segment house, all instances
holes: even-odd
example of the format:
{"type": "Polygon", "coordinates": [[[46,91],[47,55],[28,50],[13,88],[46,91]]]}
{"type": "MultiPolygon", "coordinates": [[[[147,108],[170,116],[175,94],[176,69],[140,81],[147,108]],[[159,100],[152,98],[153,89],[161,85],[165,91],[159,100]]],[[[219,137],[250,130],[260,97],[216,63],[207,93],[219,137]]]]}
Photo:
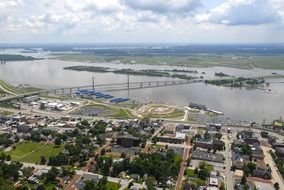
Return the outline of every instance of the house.
{"type": "Polygon", "coordinates": [[[75,185],[77,189],[82,190],[83,190],[85,185],[85,181],[92,180],[96,183],[100,182],[99,181],[99,177],[98,175],[88,174],[84,174],[80,179],[75,185]]]}
{"type": "Polygon", "coordinates": [[[261,137],[264,138],[268,138],[269,137],[269,133],[266,131],[261,131],[261,137]]]}
{"type": "Polygon", "coordinates": [[[183,143],[185,139],[181,138],[177,138],[174,136],[169,136],[165,135],[163,136],[157,136],[157,140],[160,142],[164,142],[169,143],[179,144],[183,143]]]}
{"type": "Polygon", "coordinates": [[[260,160],[264,160],[264,154],[262,149],[258,146],[255,146],[251,148],[252,152],[252,158],[255,159],[260,160]]]}
{"type": "Polygon", "coordinates": [[[135,147],[139,146],[141,142],[141,138],[132,136],[132,135],[127,134],[125,135],[121,135],[117,137],[116,141],[118,145],[122,146],[127,148],[135,146],[133,147],[135,147]]]}
{"type": "Polygon", "coordinates": [[[275,155],[276,155],[278,159],[283,160],[284,160],[284,147],[276,147],[275,150],[275,155]]]}
{"type": "Polygon", "coordinates": [[[222,125],[220,124],[210,123],[212,124],[209,124],[208,128],[210,129],[208,130],[213,130],[217,132],[220,132],[221,131],[222,125]]]}
{"type": "Polygon", "coordinates": [[[244,138],[244,142],[251,145],[257,145],[255,144],[259,145],[260,143],[257,137],[246,137],[248,138],[244,138]]]}
{"type": "Polygon", "coordinates": [[[271,180],[271,169],[265,162],[261,161],[257,161],[256,164],[256,169],[253,171],[252,176],[255,177],[256,177],[269,180],[270,178],[271,180]]]}
{"type": "Polygon", "coordinates": [[[218,154],[208,153],[207,151],[195,150],[192,153],[192,157],[191,157],[192,159],[201,160],[215,162],[220,163],[224,163],[225,158],[224,157],[222,154],[218,154]]]}
{"type": "Polygon", "coordinates": [[[250,130],[243,130],[239,132],[238,135],[239,138],[244,139],[253,137],[253,132],[250,130]]]}
{"type": "Polygon", "coordinates": [[[268,142],[271,146],[272,145],[277,142],[276,141],[275,137],[269,136],[268,138],[268,142]]]}
{"type": "Polygon", "coordinates": [[[223,150],[223,149],[225,145],[225,143],[223,141],[215,139],[213,140],[209,140],[201,138],[195,141],[195,146],[200,148],[207,149],[223,150]]]}
{"type": "Polygon", "coordinates": [[[271,171],[267,170],[260,169],[256,169],[254,170],[253,171],[252,176],[255,177],[261,178],[263,179],[270,180],[271,178],[271,171]]]}
{"type": "Polygon", "coordinates": [[[20,133],[29,133],[31,131],[31,127],[29,125],[23,124],[21,124],[17,126],[17,132],[20,133]]]}
{"type": "Polygon", "coordinates": [[[189,130],[190,129],[190,125],[181,124],[176,126],[176,131],[178,132],[182,132],[184,130],[189,130]]]}
{"type": "Polygon", "coordinates": [[[215,176],[210,176],[209,181],[209,186],[212,187],[218,187],[219,185],[218,178],[215,176]]]}
{"type": "Polygon", "coordinates": [[[247,155],[243,155],[239,152],[234,150],[232,153],[232,165],[236,167],[238,169],[243,169],[244,165],[245,165],[250,162],[249,160],[249,156],[247,155]]]}

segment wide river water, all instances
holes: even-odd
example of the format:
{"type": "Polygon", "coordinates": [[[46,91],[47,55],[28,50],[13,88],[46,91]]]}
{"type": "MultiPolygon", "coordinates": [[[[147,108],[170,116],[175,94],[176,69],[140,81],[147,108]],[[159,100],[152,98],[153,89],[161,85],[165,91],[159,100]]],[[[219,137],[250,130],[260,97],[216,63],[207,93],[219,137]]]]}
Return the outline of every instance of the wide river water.
{"type": "MultiPolygon", "coordinates": [[[[234,119],[232,120],[253,121],[262,122],[263,120],[270,121],[277,119],[284,115],[284,83],[276,83],[279,82],[284,82],[284,79],[274,79],[270,85],[272,92],[268,93],[266,91],[255,89],[233,89],[226,87],[220,87],[199,83],[176,86],[172,86],[146,89],[116,92],[112,92],[112,94],[125,97],[129,95],[131,99],[139,100],[142,102],[148,102],[153,101],[186,106],[191,102],[207,105],[211,109],[217,110],[225,113],[225,116],[234,119]]],[[[186,68],[170,66],[134,65],[119,64],[115,63],[81,63],[75,62],[44,59],[45,60],[14,62],[8,62],[4,65],[0,65],[0,79],[16,85],[21,84],[28,84],[39,87],[46,88],[69,87],[87,85],[91,85],[92,77],[95,77],[95,83],[99,84],[118,83],[127,82],[127,75],[108,73],[99,73],[81,72],[66,70],[62,67],[80,65],[90,65],[107,67],[119,69],[125,68],[138,69],[179,69],[196,70],[199,72],[197,76],[203,75],[200,73],[205,71],[204,78],[214,78],[214,72],[223,72],[230,75],[247,77],[254,76],[267,76],[274,72],[284,75],[284,71],[278,71],[258,69],[247,70],[243,70],[231,68],[218,67],[204,68],[186,68]]],[[[143,76],[130,76],[130,82],[141,81],[172,80],[166,78],[143,76]]]]}

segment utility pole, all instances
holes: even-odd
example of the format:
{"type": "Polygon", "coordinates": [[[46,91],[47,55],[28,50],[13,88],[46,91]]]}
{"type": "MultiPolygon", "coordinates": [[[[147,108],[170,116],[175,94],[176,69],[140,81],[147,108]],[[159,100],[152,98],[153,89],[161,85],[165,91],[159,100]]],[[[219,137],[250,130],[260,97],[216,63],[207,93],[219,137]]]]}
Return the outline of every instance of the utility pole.
{"type": "Polygon", "coordinates": [[[94,77],[92,77],[92,86],[93,92],[95,89],[95,84],[94,77]]]}

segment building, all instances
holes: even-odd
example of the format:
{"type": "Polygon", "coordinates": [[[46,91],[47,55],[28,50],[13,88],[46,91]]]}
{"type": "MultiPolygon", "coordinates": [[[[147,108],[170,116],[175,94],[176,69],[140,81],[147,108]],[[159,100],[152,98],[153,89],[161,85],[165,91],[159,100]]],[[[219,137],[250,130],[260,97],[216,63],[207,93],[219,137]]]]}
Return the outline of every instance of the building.
{"type": "Polygon", "coordinates": [[[187,125],[181,124],[176,126],[176,131],[178,132],[182,132],[184,130],[189,130],[190,129],[190,125],[187,125]]]}
{"type": "Polygon", "coordinates": [[[222,154],[218,154],[208,153],[207,151],[195,150],[192,153],[192,157],[191,157],[192,159],[201,160],[207,161],[220,163],[224,163],[225,158],[224,157],[222,154]]]}
{"type": "Polygon", "coordinates": [[[76,188],[82,190],[80,189],[84,189],[85,185],[85,181],[92,180],[96,183],[100,182],[99,181],[99,176],[97,175],[88,174],[84,174],[76,184],[75,183],[76,188]]]}
{"type": "Polygon", "coordinates": [[[195,142],[195,146],[199,148],[207,149],[222,150],[223,150],[223,149],[225,145],[225,143],[223,141],[215,139],[214,140],[198,139],[195,142]]]}
{"type": "Polygon", "coordinates": [[[169,136],[166,135],[162,136],[157,136],[157,140],[160,142],[170,143],[179,144],[183,143],[185,139],[181,138],[177,138],[174,136],[169,136]]]}
{"type": "Polygon", "coordinates": [[[31,127],[29,125],[21,124],[17,126],[17,132],[20,133],[29,133],[31,131],[31,127]]]}
{"type": "Polygon", "coordinates": [[[264,160],[264,154],[262,149],[258,146],[255,146],[251,148],[252,152],[252,158],[255,159],[260,160],[264,160]]]}
{"type": "Polygon", "coordinates": [[[278,159],[283,160],[284,160],[284,147],[276,147],[275,150],[275,155],[276,155],[278,159]]]}
{"type": "Polygon", "coordinates": [[[270,180],[272,176],[271,175],[271,171],[270,171],[267,169],[255,169],[254,171],[253,169],[252,176],[255,177],[260,178],[268,180],[270,180]]]}
{"type": "Polygon", "coordinates": [[[242,170],[244,166],[245,165],[250,162],[249,157],[248,155],[244,155],[240,154],[240,152],[233,151],[232,154],[232,165],[236,167],[237,169],[241,169],[242,170]]]}
{"type": "Polygon", "coordinates": [[[117,137],[116,141],[118,145],[122,146],[127,148],[135,146],[133,147],[135,147],[139,146],[141,142],[141,138],[132,136],[133,135],[126,134],[128,135],[121,135],[117,137]]]}
{"type": "Polygon", "coordinates": [[[269,137],[269,133],[266,131],[261,131],[261,134],[262,138],[268,138],[269,137]]]}
{"type": "Polygon", "coordinates": [[[213,130],[217,132],[220,132],[221,131],[222,125],[220,124],[210,123],[212,124],[209,124],[208,128],[210,129],[208,130],[213,130]]]}
{"type": "Polygon", "coordinates": [[[245,143],[252,145],[259,145],[260,143],[257,137],[247,137],[249,138],[244,138],[245,143]]]}
{"type": "Polygon", "coordinates": [[[218,178],[215,176],[210,176],[209,181],[209,186],[212,187],[218,187],[219,185],[218,178]]]}
{"type": "Polygon", "coordinates": [[[29,103],[39,100],[38,96],[28,96],[30,97],[25,97],[23,100],[24,103],[29,103]]]}
{"type": "Polygon", "coordinates": [[[238,135],[239,138],[244,139],[253,137],[253,132],[250,130],[243,130],[239,132],[238,135]]]}

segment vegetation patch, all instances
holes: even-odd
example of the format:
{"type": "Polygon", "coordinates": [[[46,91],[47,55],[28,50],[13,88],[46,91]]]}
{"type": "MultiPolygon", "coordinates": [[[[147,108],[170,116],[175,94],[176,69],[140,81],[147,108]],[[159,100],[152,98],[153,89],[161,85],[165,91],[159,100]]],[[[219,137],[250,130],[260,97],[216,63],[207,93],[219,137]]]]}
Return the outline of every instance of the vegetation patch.
{"type": "Polygon", "coordinates": [[[18,144],[10,151],[5,153],[5,154],[10,155],[12,160],[26,162],[31,163],[35,163],[40,162],[41,156],[48,158],[52,156],[56,156],[58,154],[64,149],[63,145],[61,146],[56,146],[52,144],[48,144],[33,142],[23,142],[18,144]]]}

